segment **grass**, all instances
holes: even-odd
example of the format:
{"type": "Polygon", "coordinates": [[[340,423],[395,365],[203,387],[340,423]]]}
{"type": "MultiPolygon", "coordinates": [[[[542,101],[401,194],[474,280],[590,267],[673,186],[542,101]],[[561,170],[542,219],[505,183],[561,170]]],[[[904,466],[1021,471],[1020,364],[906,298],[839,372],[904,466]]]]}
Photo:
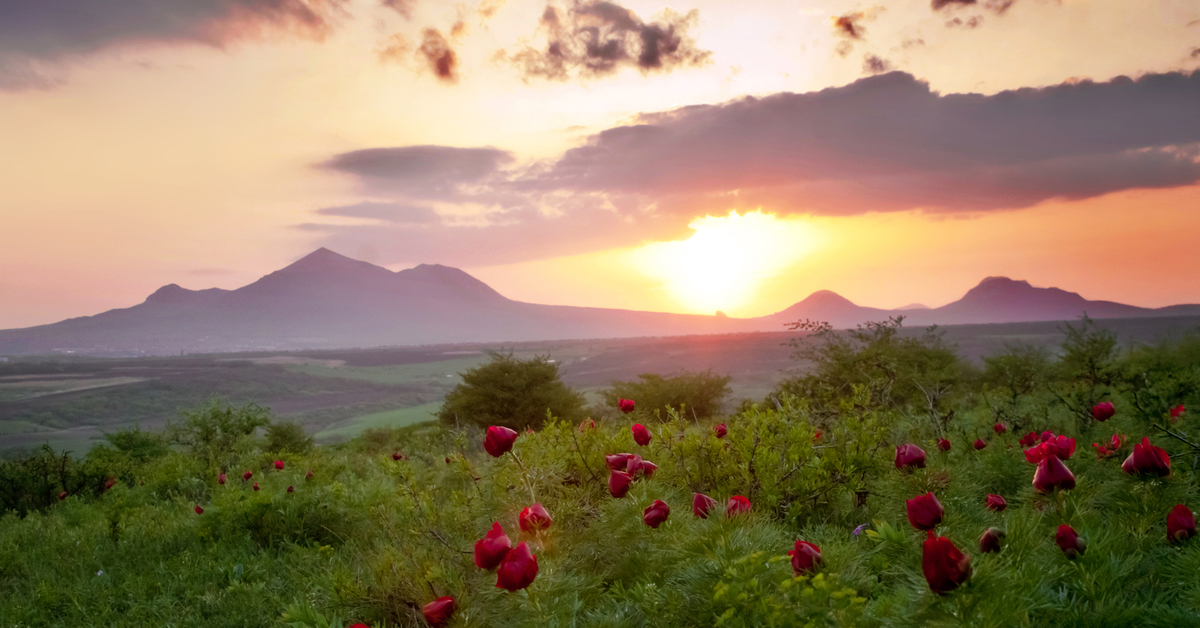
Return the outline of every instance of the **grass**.
{"type": "Polygon", "coordinates": [[[370,428],[397,428],[432,420],[435,414],[442,404],[439,402],[369,414],[353,418],[334,425],[314,435],[315,439],[320,442],[353,437],[370,428]]]}

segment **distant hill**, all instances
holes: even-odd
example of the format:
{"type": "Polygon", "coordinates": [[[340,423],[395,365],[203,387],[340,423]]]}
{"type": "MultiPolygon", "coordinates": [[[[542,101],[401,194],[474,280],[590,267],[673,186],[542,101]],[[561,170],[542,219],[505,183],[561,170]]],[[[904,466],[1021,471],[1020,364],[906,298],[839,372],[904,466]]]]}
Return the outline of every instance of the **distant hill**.
{"type": "Polygon", "coordinates": [[[996,323],[1071,320],[1085,313],[1095,318],[1200,315],[1200,304],[1148,309],[1106,301],[1090,301],[1077,294],[1054,288],[1034,288],[1027,282],[989,276],[958,301],[933,309],[917,305],[891,310],[859,306],[831,291],[819,291],[775,315],[744,319],[598,308],[541,305],[510,300],[462,270],[430,264],[395,272],[321,248],[286,267],[236,290],[189,290],[172,283],[157,290],[141,304],[42,326],[0,331],[0,355],[69,352],[106,355],[128,355],[387,346],[468,342],[507,342],[565,339],[641,337],[784,330],[787,323],[805,319],[828,322],[840,329],[904,314],[907,325],[996,323]]]}

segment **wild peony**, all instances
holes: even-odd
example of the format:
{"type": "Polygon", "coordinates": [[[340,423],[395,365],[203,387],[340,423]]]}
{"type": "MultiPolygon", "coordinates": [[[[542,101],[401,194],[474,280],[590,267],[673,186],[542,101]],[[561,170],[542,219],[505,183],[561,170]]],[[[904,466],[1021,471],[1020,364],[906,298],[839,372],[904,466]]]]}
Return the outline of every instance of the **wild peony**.
{"type": "Polygon", "coordinates": [[[823,561],[821,555],[820,548],[816,545],[807,541],[801,540],[796,540],[793,549],[788,551],[788,555],[791,556],[791,562],[795,575],[811,574],[816,572],[817,568],[823,561]]]}
{"type": "Polygon", "coordinates": [[[455,599],[451,596],[444,596],[426,604],[422,608],[422,613],[425,620],[432,628],[443,628],[448,625],[453,614],[456,609],[455,599]]]}
{"type": "Polygon", "coordinates": [[[543,505],[539,502],[523,509],[519,516],[519,525],[521,530],[525,532],[530,533],[548,529],[552,523],[552,519],[543,505]]]}
{"type": "Polygon", "coordinates": [[[511,450],[518,435],[516,431],[506,427],[500,426],[490,426],[487,430],[484,443],[485,450],[492,456],[497,458],[511,450]]]}
{"type": "Polygon", "coordinates": [[[1122,470],[1127,474],[1143,476],[1153,476],[1164,477],[1170,475],[1170,460],[1166,451],[1151,444],[1148,437],[1144,437],[1141,443],[1134,445],[1132,454],[1122,463],[1122,470]]]}
{"type": "Polygon", "coordinates": [[[643,516],[643,522],[648,526],[655,529],[668,519],[670,512],[669,504],[661,500],[655,500],[650,506],[645,509],[643,516]]]}
{"type": "Polygon", "coordinates": [[[924,468],[926,464],[926,455],[924,451],[916,445],[911,444],[897,445],[894,466],[898,469],[924,468]]]}
{"type": "Polygon", "coordinates": [[[913,527],[919,530],[932,530],[941,522],[944,514],[944,509],[932,492],[906,500],[906,511],[908,520],[913,527]]]}
{"type": "Polygon", "coordinates": [[[504,560],[511,548],[511,542],[498,522],[494,522],[492,529],[487,533],[484,538],[477,541],[474,546],[474,561],[477,567],[487,570],[495,569],[504,560]]]}
{"type": "Polygon", "coordinates": [[[496,587],[505,589],[512,592],[528,587],[534,580],[538,573],[537,557],[532,554],[525,542],[521,542],[507,554],[497,569],[497,580],[496,587]]]}
{"type": "Polygon", "coordinates": [[[970,558],[963,554],[947,537],[935,537],[931,531],[927,539],[923,544],[922,559],[922,569],[931,591],[940,595],[953,590],[965,582],[971,575],[970,558]]]}

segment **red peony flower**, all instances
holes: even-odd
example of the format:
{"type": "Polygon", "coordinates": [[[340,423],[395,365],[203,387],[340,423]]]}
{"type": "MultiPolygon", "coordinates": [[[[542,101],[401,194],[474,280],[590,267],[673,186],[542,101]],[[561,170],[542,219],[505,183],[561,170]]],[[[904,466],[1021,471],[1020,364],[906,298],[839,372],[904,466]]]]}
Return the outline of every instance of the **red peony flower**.
{"type": "MultiPolygon", "coordinates": [[[[109,478],[106,482],[104,488],[104,492],[109,490],[116,485],[118,479],[114,478],[109,478]]],[[[220,483],[224,485],[224,474],[221,474],[220,483]]]]}
{"type": "Polygon", "coordinates": [[[449,624],[451,617],[456,609],[455,599],[451,596],[444,596],[423,606],[422,611],[425,621],[433,628],[442,628],[449,624]]]}
{"type": "Polygon", "coordinates": [[[511,542],[498,522],[494,522],[492,529],[486,534],[484,538],[477,541],[474,546],[474,561],[477,567],[487,570],[495,569],[504,559],[511,549],[511,542]]]}
{"type": "Polygon", "coordinates": [[[941,504],[933,494],[930,492],[905,501],[908,520],[913,527],[919,530],[933,530],[942,520],[944,510],[941,504]]]}
{"type": "Polygon", "coordinates": [[[791,556],[791,563],[795,574],[798,575],[815,573],[818,567],[823,561],[821,556],[820,549],[817,545],[803,540],[797,540],[794,545],[794,549],[788,551],[788,555],[791,556]]]}
{"type": "Polygon", "coordinates": [[[1115,455],[1127,439],[1127,436],[1114,434],[1107,445],[1103,445],[1099,443],[1093,443],[1092,446],[1097,452],[1097,458],[1100,459],[1115,455]]]}
{"type": "Polygon", "coordinates": [[[1071,471],[1055,455],[1046,455],[1038,463],[1032,483],[1037,492],[1050,492],[1056,489],[1068,490],[1075,488],[1075,478],[1071,471]]]}
{"type": "Polygon", "coordinates": [[[226,482],[226,474],[224,473],[220,473],[218,477],[218,483],[223,486],[226,482]]]}
{"type": "Polygon", "coordinates": [[[1112,402],[1107,402],[1102,402],[1092,407],[1091,414],[1096,421],[1103,422],[1115,415],[1115,408],[1112,402]]]}
{"type": "Polygon", "coordinates": [[[823,435],[822,431],[820,430],[815,430],[814,433],[813,438],[814,442],[816,442],[820,441],[823,435]]]}
{"type": "Polygon", "coordinates": [[[497,580],[496,587],[505,589],[512,592],[528,587],[534,580],[538,573],[537,557],[532,554],[525,542],[521,542],[507,554],[497,569],[497,580]]]}
{"type": "Polygon", "coordinates": [[[627,473],[623,471],[611,471],[608,484],[611,495],[615,498],[623,498],[628,492],[632,483],[632,477],[627,473]]]}
{"type": "Polygon", "coordinates": [[[1122,469],[1125,473],[1133,475],[1152,475],[1162,477],[1170,475],[1170,460],[1166,451],[1151,444],[1148,437],[1143,437],[1141,444],[1135,444],[1132,453],[1122,464],[1122,469]]]}
{"type": "Polygon", "coordinates": [[[1028,447],[1038,441],[1038,434],[1035,432],[1031,432],[1024,436],[1019,439],[1019,444],[1024,447],[1028,447]]]}
{"type": "Polygon", "coordinates": [[[633,400],[623,399],[619,399],[618,404],[620,411],[627,414],[633,412],[635,408],[635,403],[633,400]]]}
{"type": "Polygon", "coordinates": [[[635,442],[640,446],[644,446],[648,445],[652,438],[652,437],[647,428],[641,424],[634,424],[631,429],[635,442]]]}
{"type": "Polygon", "coordinates": [[[727,435],[728,429],[726,423],[721,423],[714,426],[713,430],[717,438],[723,438],[727,435]]]}
{"type": "Polygon", "coordinates": [[[694,494],[692,506],[694,516],[703,519],[707,519],[709,513],[718,506],[718,501],[702,493],[696,492],[694,494]]]}
{"type": "Polygon", "coordinates": [[[59,493],[57,497],[60,501],[64,500],[68,497],[68,493],[65,491],[59,493]]]}
{"type": "Polygon", "coordinates": [[[894,464],[897,469],[918,468],[924,468],[926,464],[926,455],[924,451],[917,446],[912,444],[906,444],[897,447],[894,464]]]}
{"type": "Polygon", "coordinates": [[[253,485],[253,490],[255,491],[259,491],[260,489],[259,485],[256,481],[253,485]]]}
{"type": "Polygon", "coordinates": [[[655,500],[650,506],[645,509],[643,517],[643,522],[648,526],[655,529],[669,518],[670,510],[669,505],[665,502],[661,500],[655,500]]]}
{"type": "Polygon", "coordinates": [[[532,533],[538,531],[548,529],[552,523],[552,519],[540,502],[523,509],[519,516],[519,525],[521,530],[528,533],[532,533]]]}
{"type": "Polygon", "coordinates": [[[979,543],[979,548],[982,553],[999,552],[1001,548],[1001,541],[1005,536],[1004,532],[994,527],[990,527],[981,537],[979,543]]]}
{"type": "Polygon", "coordinates": [[[596,428],[595,420],[589,418],[581,422],[578,429],[579,433],[585,433],[588,431],[596,428]]]}
{"type": "Polygon", "coordinates": [[[284,461],[280,460],[276,460],[275,462],[274,460],[274,466],[276,470],[282,470],[286,467],[284,461]]]}
{"type": "Polygon", "coordinates": [[[981,439],[977,439],[973,444],[974,449],[980,450],[986,447],[987,443],[981,439]]]}
{"type": "Polygon", "coordinates": [[[942,439],[938,439],[937,444],[938,449],[942,451],[949,451],[951,448],[951,444],[949,440],[944,438],[940,438],[942,439]]]}
{"type": "Polygon", "coordinates": [[[499,457],[512,449],[515,440],[518,436],[517,432],[509,428],[500,426],[490,426],[487,431],[484,443],[485,450],[493,457],[499,457]]]}
{"type": "Polygon", "coordinates": [[[633,458],[635,454],[623,453],[605,455],[607,467],[614,471],[622,471],[626,470],[629,460],[633,458]]]}
{"type": "Polygon", "coordinates": [[[197,504],[194,508],[195,513],[198,515],[203,514],[204,511],[202,507],[198,505],[197,504]]]}
{"type": "Polygon", "coordinates": [[[243,481],[247,481],[252,477],[253,473],[251,471],[247,471],[242,475],[243,481]]]}
{"type": "Polygon", "coordinates": [[[1083,554],[1086,548],[1086,543],[1070,525],[1066,524],[1062,524],[1057,528],[1055,540],[1057,544],[1068,558],[1074,559],[1083,554]]]}
{"type": "Polygon", "coordinates": [[[651,462],[643,460],[639,463],[638,471],[639,475],[649,478],[654,474],[658,467],[657,465],[651,462]]]}
{"type": "Polygon", "coordinates": [[[1052,455],[1062,460],[1069,459],[1073,454],[1076,447],[1076,440],[1062,435],[1056,436],[1051,435],[1049,438],[1045,438],[1041,443],[1029,449],[1024,451],[1025,456],[1027,461],[1034,464],[1041,462],[1048,455],[1052,455]]]}
{"type": "Polygon", "coordinates": [[[1054,437],[1053,433],[1049,431],[1043,431],[1039,437],[1042,442],[1045,442],[1049,440],[1054,437]]]}
{"type": "Polygon", "coordinates": [[[726,516],[734,516],[747,513],[751,510],[751,504],[749,500],[743,496],[738,495],[734,495],[727,500],[726,511],[726,516]]]}
{"type": "Polygon", "coordinates": [[[1005,424],[998,422],[993,425],[994,432],[998,435],[1006,433],[1008,428],[1005,424]]]}
{"type": "Polygon", "coordinates": [[[314,475],[312,471],[308,470],[306,473],[305,478],[307,479],[311,479],[314,475]]]}
{"type": "Polygon", "coordinates": [[[1197,531],[1195,518],[1194,514],[1184,504],[1179,504],[1174,507],[1167,517],[1167,535],[1170,542],[1175,543],[1184,541],[1196,535],[1197,531]]]}
{"type": "Polygon", "coordinates": [[[290,485],[287,488],[287,493],[293,493],[294,491],[294,486],[290,485]]]}
{"type": "Polygon", "coordinates": [[[1184,416],[1185,412],[1185,406],[1181,404],[1169,410],[1171,422],[1177,422],[1180,418],[1184,416]]]}
{"type": "Polygon", "coordinates": [[[985,502],[988,509],[997,512],[1001,512],[1005,510],[1007,506],[1006,500],[1001,496],[993,494],[989,494],[986,498],[985,502]]]}
{"type": "Polygon", "coordinates": [[[970,559],[965,555],[946,537],[935,537],[931,531],[923,544],[922,563],[923,573],[932,592],[939,594],[944,594],[956,588],[967,580],[971,574],[970,559]]]}

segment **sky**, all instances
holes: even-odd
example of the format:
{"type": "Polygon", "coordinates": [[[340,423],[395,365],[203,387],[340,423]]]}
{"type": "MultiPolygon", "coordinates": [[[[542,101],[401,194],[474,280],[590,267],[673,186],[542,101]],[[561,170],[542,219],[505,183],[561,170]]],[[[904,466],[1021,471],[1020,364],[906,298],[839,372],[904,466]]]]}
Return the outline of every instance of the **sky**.
{"type": "Polygon", "coordinates": [[[743,316],[769,315],[825,288],[868,307],[943,306],[988,276],[1001,275],[1149,308],[1200,300],[1200,4],[1195,0],[638,1],[414,0],[38,0],[0,0],[0,328],[25,327],[132,305],[169,282],[193,289],[240,287],[321,247],[396,270],[432,262],[462,268],[512,299],[542,303],[743,316]]]}

